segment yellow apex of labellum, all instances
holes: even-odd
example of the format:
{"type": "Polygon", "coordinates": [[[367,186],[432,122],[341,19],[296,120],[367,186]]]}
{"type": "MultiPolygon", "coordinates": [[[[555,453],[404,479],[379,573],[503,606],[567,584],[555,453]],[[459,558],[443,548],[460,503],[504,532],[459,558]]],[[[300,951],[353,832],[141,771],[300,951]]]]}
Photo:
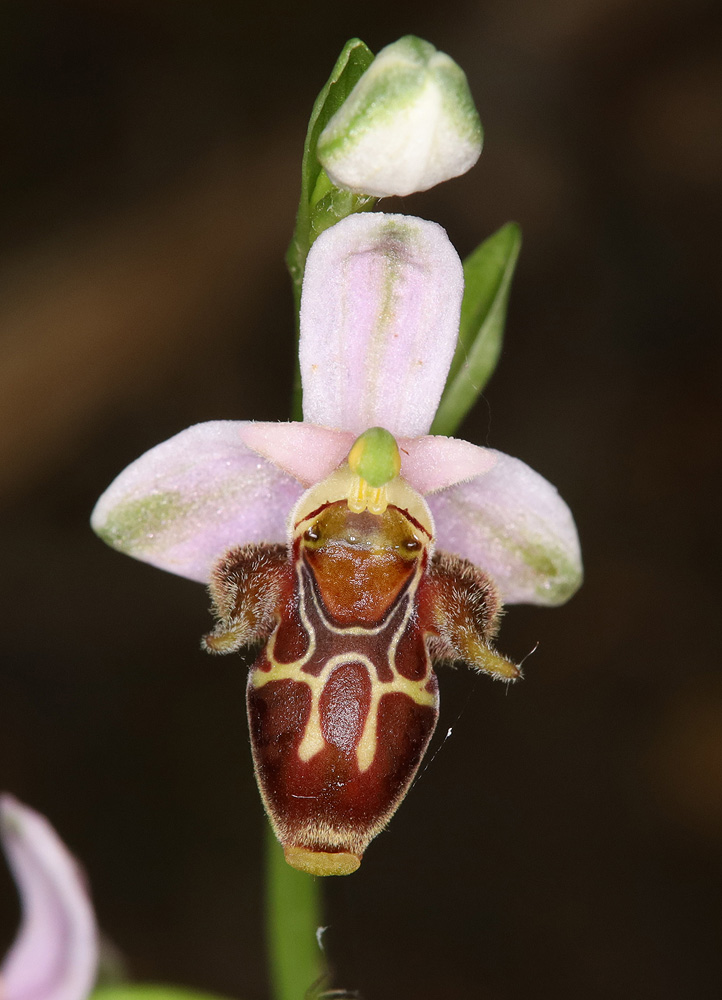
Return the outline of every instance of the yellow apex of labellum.
{"type": "Polygon", "coordinates": [[[391,433],[380,427],[374,427],[366,431],[357,438],[349,453],[348,465],[357,478],[348,498],[349,509],[355,513],[360,513],[367,509],[373,514],[383,514],[388,504],[385,488],[387,484],[398,476],[401,466],[401,459],[397,443],[391,433]]]}
{"type": "Polygon", "coordinates": [[[310,850],[294,846],[288,846],[283,849],[287,863],[298,870],[317,876],[342,875],[351,874],[359,868],[362,859],[357,855],[349,852],[342,852],[330,853],[310,850]]]}

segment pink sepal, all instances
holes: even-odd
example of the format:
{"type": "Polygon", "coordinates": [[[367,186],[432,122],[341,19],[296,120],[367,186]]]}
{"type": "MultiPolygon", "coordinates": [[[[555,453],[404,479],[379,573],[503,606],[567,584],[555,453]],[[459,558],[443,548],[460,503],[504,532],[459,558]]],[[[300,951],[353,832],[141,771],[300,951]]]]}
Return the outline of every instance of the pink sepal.
{"type": "Polygon", "coordinates": [[[488,450],[497,460],[487,473],[426,497],[437,525],[437,548],[465,557],[490,575],[499,589],[505,603],[562,604],[577,590],[582,580],[582,563],[578,536],[571,512],[554,487],[545,479],[522,462],[499,452],[488,450]]]}
{"type": "Polygon", "coordinates": [[[396,437],[414,437],[428,432],[445,383],[458,335],[463,279],[462,265],[444,230],[439,225],[409,216],[376,213],[351,215],[321,234],[313,245],[306,261],[301,307],[299,357],[303,383],[304,421],[358,434],[373,426],[383,426],[396,437]]]}
{"type": "Polygon", "coordinates": [[[208,582],[213,564],[231,547],[254,542],[286,542],[286,518],[303,491],[303,486],[242,442],[243,421],[214,421],[193,426],[145,453],[122,472],[99,499],[91,517],[91,525],[103,540],[121,551],[163,569],[200,582],[208,582]]]}

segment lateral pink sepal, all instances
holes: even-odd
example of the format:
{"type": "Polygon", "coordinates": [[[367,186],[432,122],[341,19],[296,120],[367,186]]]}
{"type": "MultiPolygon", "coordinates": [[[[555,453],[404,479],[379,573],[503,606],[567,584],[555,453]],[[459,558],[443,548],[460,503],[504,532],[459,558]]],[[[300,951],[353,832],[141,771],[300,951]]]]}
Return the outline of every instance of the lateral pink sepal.
{"type": "Polygon", "coordinates": [[[192,426],[145,453],[122,472],[99,499],[91,517],[92,527],[104,541],[127,554],[163,569],[200,582],[209,582],[212,565],[230,548],[254,542],[286,543],[288,514],[303,491],[302,484],[266,460],[242,441],[243,421],[213,421],[192,426]]]}
{"type": "Polygon", "coordinates": [[[577,590],[582,580],[582,563],[578,536],[570,510],[553,485],[521,461],[496,451],[490,451],[496,460],[488,472],[426,497],[437,527],[437,549],[463,556],[480,568],[493,579],[505,603],[562,604],[577,590]]]}

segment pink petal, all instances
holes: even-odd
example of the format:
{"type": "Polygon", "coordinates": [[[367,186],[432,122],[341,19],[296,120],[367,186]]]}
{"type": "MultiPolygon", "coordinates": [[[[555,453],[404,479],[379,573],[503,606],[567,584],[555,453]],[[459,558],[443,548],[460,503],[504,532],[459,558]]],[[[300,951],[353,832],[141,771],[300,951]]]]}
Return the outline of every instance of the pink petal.
{"type": "Polygon", "coordinates": [[[424,436],[413,439],[404,438],[398,442],[402,460],[401,474],[415,489],[425,495],[473,478],[487,472],[495,465],[498,453],[486,448],[482,448],[460,439],[437,436],[424,436]]]}
{"type": "Polygon", "coordinates": [[[582,583],[582,566],[578,536],[570,510],[550,483],[522,462],[498,452],[490,452],[497,458],[494,466],[485,474],[426,497],[436,523],[438,549],[454,553],[468,559],[489,574],[498,586],[505,602],[554,605],[565,602],[582,583]]]}
{"type": "MultiPolygon", "coordinates": [[[[346,460],[356,436],[351,432],[337,431],[307,423],[284,423],[246,422],[241,427],[240,435],[243,442],[264,458],[305,485],[310,486],[324,479],[346,460]]],[[[425,495],[471,479],[491,469],[497,461],[497,452],[477,446],[463,440],[439,436],[424,436],[417,438],[401,438],[398,442],[402,460],[401,475],[419,492],[425,495]]]]}
{"type": "Polygon", "coordinates": [[[247,446],[296,479],[307,487],[326,478],[345,460],[354,441],[354,435],[350,432],[337,431],[311,424],[297,422],[285,423],[249,422],[242,426],[241,439],[247,446]]]}
{"type": "Polygon", "coordinates": [[[147,452],[123,471],[100,498],[91,517],[92,527],[108,544],[150,564],[200,582],[207,582],[214,562],[231,547],[252,542],[286,542],[286,518],[304,489],[301,484],[262,458],[242,441],[244,422],[214,421],[193,426],[147,452]]]}
{"type": "Polygon", "coordinates": [[[442,393],[458,335],[463,279],[462,264],[441,226],[409,216],[377,214],[351,215],[317,237],[307,258],[301,307],[300,363],[303,383],[304,421],[359,434],[373,425],[385,427],[396,437],[415,437],[428,432],[442,393]]]}
{"type": "MultiPolygon", "coordinates": [[[[323,480],[345,461],[355,439],[355,434],[304,423],[282,423],[248,422],[243,424],[240,432],[243,443],[273,464],[308,486],[323,480]]],[[[420,493],[427,494],[470,479],[487,471],[496,463],[496,452],[459,439],[437,436],[424,436],[419,438],[401,438],[398,442],[402,460],[401,475],[420,493]]]]}
{"type": "Polygon", "coordinates": [[[18,935],[0,969],[0,997],[4,1000],[84,1000],[92,989],[96,975],[98,959],[97,931],[92,907],[77,865],[46,819],[7,794],[0,797],[0,832],[11,870],[16,881],[22,904],[22,920],[18,935]]]}

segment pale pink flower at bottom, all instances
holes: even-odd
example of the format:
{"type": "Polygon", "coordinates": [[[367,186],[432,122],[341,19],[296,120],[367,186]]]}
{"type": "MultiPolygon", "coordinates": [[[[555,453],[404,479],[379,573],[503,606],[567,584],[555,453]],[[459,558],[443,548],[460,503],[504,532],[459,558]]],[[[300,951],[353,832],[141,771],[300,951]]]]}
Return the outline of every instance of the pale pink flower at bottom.
{"type": "Polygon", "coordinates": [[[0,967],[0,1000],[85,1000],[93,988],[98,965],[98,935],[93,911],[82,874],[73,858],[49,823],[43,816],[6,794],[0,797],[0,838],[20,894],[22,915],[17,937],[0,967]]]}

